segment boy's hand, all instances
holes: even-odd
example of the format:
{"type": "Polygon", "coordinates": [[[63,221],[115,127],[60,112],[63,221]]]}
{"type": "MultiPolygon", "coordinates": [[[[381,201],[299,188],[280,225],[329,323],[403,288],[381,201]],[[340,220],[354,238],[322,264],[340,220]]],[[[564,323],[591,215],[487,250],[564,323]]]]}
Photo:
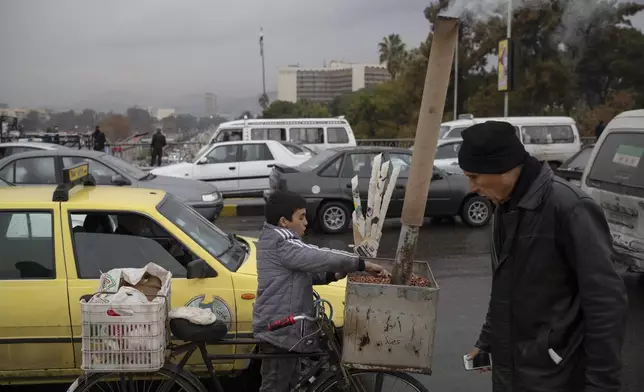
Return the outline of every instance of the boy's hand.
{"type": "Polygon", "coordinates": [[[388,271],[381,266],[377,264],[369,262],[365,262],[365,270],[373,275],[378,277],[385,278],[390,277],[391,275],[388,271]]]}

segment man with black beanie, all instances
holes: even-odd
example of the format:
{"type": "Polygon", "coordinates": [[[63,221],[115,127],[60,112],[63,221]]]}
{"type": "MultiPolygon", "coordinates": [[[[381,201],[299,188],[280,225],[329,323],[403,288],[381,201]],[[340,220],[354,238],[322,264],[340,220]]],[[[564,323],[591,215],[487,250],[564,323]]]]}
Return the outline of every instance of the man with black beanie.
{"type": "Polygon", "coordinates": [[[621,350],[624,337],[627,300],[625,287],[612,262],[613,246],[608,226],[602,210],[596,202],[578,188],[555,176],[547,163],[543,164],[528,154],[510,123],[489,121],[469,127],[462,134],[463,141],[459,154],[459,164],[470,181],[472,190],[490,199],[496,206],[491,242],[493,283],[487,316],[474,350],[468,355],[472,358],[481,353],[491,353],[493,364],[493,391],[498,392],[619,392],[621,385],[621,350]]]}

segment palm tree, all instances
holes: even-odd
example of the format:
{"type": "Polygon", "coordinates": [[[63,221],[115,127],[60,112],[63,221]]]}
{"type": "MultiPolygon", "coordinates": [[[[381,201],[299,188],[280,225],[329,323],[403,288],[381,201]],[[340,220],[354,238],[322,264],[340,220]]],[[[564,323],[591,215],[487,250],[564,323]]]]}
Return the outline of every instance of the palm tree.
{"type": "Polygon", "coordinates": [[[383,38],[379,45],[379,58],[381,64],[385,63],[388,71],[393,79],[398,75],[403,65],[404,61],[407,56],[406,46],[399,34],[391,34],[388,36],[383,38]]]}
{"type": "Polygon", "coordinates": [[[267,94],[261,94],[258,100],[258,102],[261,108],[264,110],[269,106],[270,102],[268,97],[267,94]]]}

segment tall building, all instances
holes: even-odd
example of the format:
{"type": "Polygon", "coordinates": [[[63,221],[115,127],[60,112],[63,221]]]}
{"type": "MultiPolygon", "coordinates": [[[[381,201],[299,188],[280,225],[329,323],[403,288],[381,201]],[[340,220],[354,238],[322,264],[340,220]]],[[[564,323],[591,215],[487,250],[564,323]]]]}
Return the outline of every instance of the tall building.
{"type": "Polygon", "coordinates": [[[380,65],[343,63],[332,60],[325,68],[303,68],[296,66],[283,67],[279,70],[278,79],[278,100],[294,102],[301,100],[308,100],[323,103],[328,103],[342,94],[354,91],[390,80],[390,76],[385,67],[380,65]]]}
{"type": "Polygon", "coordinates": [[[172,108],[158,108],[153,112],[152,116],[159,120],[159,121],[167,117],[174,116],[176,116],[176,110],[172,108]]]}
{"type": "Polygon", "coordinates": [[[211,93],[206,93],[205,96],[205,115],[208,116],[213,116],[217,115],[217,97],[215,94],[211,93]]]}

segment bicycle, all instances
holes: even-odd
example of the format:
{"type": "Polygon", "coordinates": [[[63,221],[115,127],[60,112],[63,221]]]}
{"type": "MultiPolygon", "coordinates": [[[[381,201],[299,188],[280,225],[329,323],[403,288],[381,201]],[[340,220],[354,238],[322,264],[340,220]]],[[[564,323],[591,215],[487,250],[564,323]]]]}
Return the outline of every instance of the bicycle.
{"type": "Polygon", "coordinates": [[[79,377],[67,392],[110,391],[138,391],[138,385],[143,384],[143,391],[147,392],[153,390],[145,387],[148,380],[156,380],[160,385],[157,391],[164,392],[174,391],[177,386],[184,392],[225,392],[214,370],[213,362],[219,360],[231,360],[277,358],[309,358],[318,359],[317,363],[304,371],[296,386],[291,391],[327,392],[338,391],[354,392],[383,391],[383,387],[392,383],[385,383],[385,379],[393,379],[392,391],[406,391],[394,385],[400,381],[414,392],[429,392],[417,379],[407,374],[395,371],[350,369],[341,364],[342,349],[333,320],[333,306],[327,301],[319,298],[314,302],[315,316],[303,314],[289,317],[269,324],[267,329],[275,330],[291,326],[302,319],[318,324],[321,351],[310,353],[257,353],[221,355],[207,353],[206,345],[257,345],[264,342],[256,339],[224,339],[228,328],[220,322],[205,326],[193,324],[186,320],[178,319],[171,320],[170,329],[174,336],[185,343],[178,345],[171,343],[168,347],[169,354],[163,367],[155,373],[95,373],[79,377]],[[209,389],[193,374],[183,368],[197,349],[208,372],[209,389]],[[103,380],[114,380],[108,388],[103,388],[98,384],[103,380]],[[178,363],[172,363],[168,359],[176,356],[186,353],[178,363]],[[374,376],[375,380],[368,382],[360,381],[367,376],[374,376]],[[329,308],[329,316],[325,311],[325,303],[329,308]],[[114,389],[111,385],[116,385],[119,389],[114,389]]]}

